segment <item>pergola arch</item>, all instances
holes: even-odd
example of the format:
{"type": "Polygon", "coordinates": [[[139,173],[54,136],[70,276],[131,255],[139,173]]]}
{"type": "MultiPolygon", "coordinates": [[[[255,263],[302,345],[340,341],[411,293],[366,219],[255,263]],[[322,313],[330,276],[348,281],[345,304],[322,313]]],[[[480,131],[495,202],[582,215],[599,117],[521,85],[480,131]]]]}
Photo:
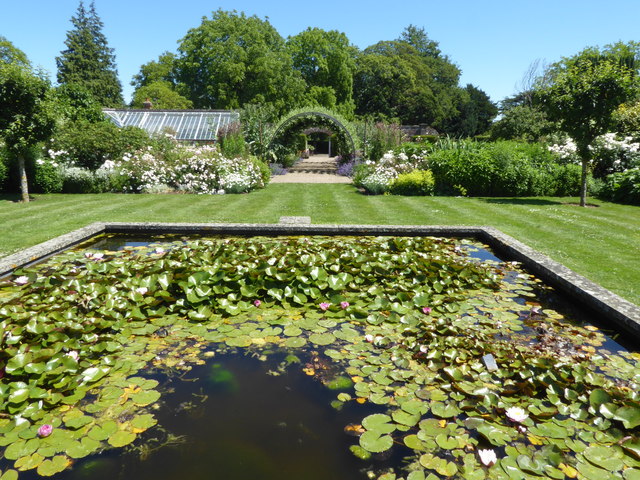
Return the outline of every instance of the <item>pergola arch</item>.
{"type": "Polygon", "coordinates": [[[348,154],[355,155],[358,150],[359,144],[359,139],[356,134],[353,125],[338,114],[328,111],[323,111],[317,108],[313,108],[295,110],[284,116],[276,126],[267,143],[267,149],[272,150],[277,140],[293,130],[298,129],[302,130],[313,127],[327,127],[332,130],[337,137],[342,141],[349,151],[348,154]]]}

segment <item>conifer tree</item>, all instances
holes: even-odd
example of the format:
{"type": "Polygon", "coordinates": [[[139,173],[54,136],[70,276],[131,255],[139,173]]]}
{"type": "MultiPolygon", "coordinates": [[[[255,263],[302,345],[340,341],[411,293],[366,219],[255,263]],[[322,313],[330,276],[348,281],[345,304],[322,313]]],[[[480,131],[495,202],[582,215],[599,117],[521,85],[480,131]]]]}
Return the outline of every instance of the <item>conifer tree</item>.
{"type": "Polygon", "coordinates": [[[122,87],[117,75],[114,51],[108,45],[106,37],[102,31],[104,25],[95,9],[95,4],[92,0],[88,11],[81,0],[76,15],[71,18],[73,28],[67,32],[66,48],[56,60],[58,70],[57,79],[60,84],[78,84],[88,90],[103,107],[117,107],[123,105],[122,87]]]}

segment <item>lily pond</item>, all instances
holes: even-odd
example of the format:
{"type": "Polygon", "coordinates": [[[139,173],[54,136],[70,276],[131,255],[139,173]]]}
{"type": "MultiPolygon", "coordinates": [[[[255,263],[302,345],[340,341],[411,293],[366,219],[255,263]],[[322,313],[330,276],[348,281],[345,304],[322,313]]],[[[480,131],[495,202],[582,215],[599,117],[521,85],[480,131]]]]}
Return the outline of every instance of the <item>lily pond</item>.
{"type": "Polygon", "coordinates": [[[583,311],[568,307],[558,294],[511,262],[498,261],[483,245],[467,240],[414,237],[272,237],[156,238],[150,243],[105,238],[55,256],[38,265],[22,268],[0,283],[0,450],[0,480],[48,478],[64,479],[327,479],[430,480],[446,478],[481,479],[640,479],[640,356],[606,336],[583,311]]]}

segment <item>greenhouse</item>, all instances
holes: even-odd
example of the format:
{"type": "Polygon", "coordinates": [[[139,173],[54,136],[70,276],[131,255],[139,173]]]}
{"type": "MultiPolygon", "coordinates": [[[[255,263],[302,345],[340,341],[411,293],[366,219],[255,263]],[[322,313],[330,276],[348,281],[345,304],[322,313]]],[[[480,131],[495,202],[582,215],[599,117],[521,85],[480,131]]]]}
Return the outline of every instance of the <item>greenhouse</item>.
{"type": "Polygon", "coordinates": [[[218,132],[231,124],[239,121],[239,112],[227,110],[160,110],[138,109],[103,109],[104,113],[119,127],[131,126],[140,128],[151,134],[155,134],[163,132],[170,132],[176,135],[177,140],[187,142],[209,143],[216,141],[218,132]]]}

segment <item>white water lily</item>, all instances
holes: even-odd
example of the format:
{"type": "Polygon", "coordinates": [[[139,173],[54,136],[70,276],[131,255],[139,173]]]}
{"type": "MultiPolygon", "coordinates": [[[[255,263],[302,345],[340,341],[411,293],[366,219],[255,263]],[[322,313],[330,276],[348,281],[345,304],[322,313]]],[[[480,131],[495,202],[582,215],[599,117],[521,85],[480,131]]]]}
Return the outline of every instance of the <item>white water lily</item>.
{"type": "Polygon", "coordinates": [[[79,357],[79,355],[77,351],[71,351],[67,353],[66,352],[66,357],[67,356],[77,361],[79,357]]]}
{"type": "Polygon", "coordinates": [[[148,291],[148,288],[146,287],[139,287],[135,289],[135,292],[141,294],[141,295],[145,295],[148,291]]]}
{"type": "Polygon", "coordinates": [[[24,285],[28,283],[29,279],[27,276],[18,276],[14,281],[15,284],[18,285],[24,285]]]}
{"type": "Polygon", "coordinates": [[[479,449],[478,452],[481,461],[485,466],[489,467],[493,465],[497,462],[497,457],[495,451],[491,449],[479,449]]]}
{"type": "Polygon", "coordinates": [[[522,408],[518,407],[511,407],[506,410],[506,414],[508,418],[512,421],[517,423],[521,423],[529,417],[529,416],[522,408]]]}

